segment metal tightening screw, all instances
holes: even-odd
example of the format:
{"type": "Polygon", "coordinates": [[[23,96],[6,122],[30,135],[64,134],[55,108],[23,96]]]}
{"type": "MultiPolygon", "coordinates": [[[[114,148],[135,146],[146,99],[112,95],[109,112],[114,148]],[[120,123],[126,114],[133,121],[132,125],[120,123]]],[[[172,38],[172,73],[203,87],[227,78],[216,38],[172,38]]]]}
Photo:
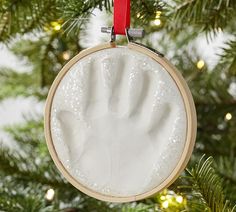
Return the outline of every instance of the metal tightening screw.
{"type": "MultiPolygon", "coordinates": [[[[145,34],[145,31],[142,29],[135,29],[129,28],[128,30],[127,28],[128,35],[133,38],[143,38],[145,34]]],[[[112,31],[112,27],[101,27],[101,32],[106,33],[110,33],[111,35],[112,31]]]]}

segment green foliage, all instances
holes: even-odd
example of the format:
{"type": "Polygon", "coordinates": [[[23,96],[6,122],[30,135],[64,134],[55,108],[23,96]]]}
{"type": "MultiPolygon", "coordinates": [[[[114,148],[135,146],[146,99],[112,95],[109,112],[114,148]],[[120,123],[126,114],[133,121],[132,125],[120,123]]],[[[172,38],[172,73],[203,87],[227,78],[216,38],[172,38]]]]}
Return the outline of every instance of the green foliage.
{"type": "Polygon", "coordinates": [[[49,88],[52,82],[62,66],[67,61],[63,58],[63,54],[66,53],[71,57],[82,48],[78,45],[78,40],[58,33],[51,33],[45,34],[39,36],[34,39],[21,39],[20,41],[12,42],[9,48],[21,59],[25,59],[28,65],[32,67],[32,71],[20,73],[9,69],[8,68],[0,67],[0,81],[1,85],[0,96],[0,100],[1,100],[7,97],[25,96],[26,97],[33,96],[41,100],[45,99],[49,88]]]}
{"type": "Polygon", "coordinates": [[[111,9],[111,1],[109,0],[102,0],[104,1],[98,0],[81,1],[75,0],[71,0],[67,1],[65,0],[61,0],[63,1],[59,1],[58,7],[61,9],[62,17],[63,20],[65,20],[64,25],[65,31],[66,33],[70,33],[72,31],[76,33],[77,34],[81,27],[83,23],[84,23],[88,20],[89,16],[93,14],[93,9],[98,8],[101,10],[105,9],[106,10],[110,11],[111,9]]]}
{"type": "Polygon", "coordinates": [[[154,20],[156,16],[156,12],[159,11],[163,11],[164,8],[163,8],[165,4],[161,1],[159,0],[154,0],[152,1],[150,0],[146,1],[131,1],[131,17],[133,18],[133,22],[135,26],[136,25],[140,27],[144,27],[145,25],[150,23],[150,21],[154,20]]]}
{"type": "Polygon", "coordinates": [[[227,42],[227,46],[229,47],[225,48],[224,49],[224,53],[222,55],[221,61],[222,65],[226,66],[229,74],[232,75],[236,76],[236,35],[231,41],[227,42]]]}
{"type": "MultiPolygon", "coordinates": [[[[198,27],[202,30],[208,32],[212,32],[216,33],[219,29],[224,30],[222,29],[230,30],[226,28],[232,23],[235,22],[235,16],[234,12],[236,7],[236,2],[233,0],[224,1],[220,0],[207,0],[209,1],[201,0],[193,0],[189,1],[176,1],[176,10],[173,11],[173,21],[178,24],[182,25],[189,24],[193,24],[198,27]]],[[[234,31],[229,30],[232,32],[234,31]]]]}
{"type": "MultiPolygon", "coordinates": [[[[229,201],[225,200],[225,198],[223,192],[223,188],[221,180],[217,175],[214,169],[212,164],[213,162],[213,158],[211,157],[207,158],[205,161],[203,156],[195,167],[188,171],[190,178],[189,178],[192,182],[192,188],[194,192],[194,197],[198,199],[198,203],[195,208],[194,204],[195,203],[194,201],[190,208],[194,208],[197,211],[201,211],[206,210],[204,211],[221,212],[232,212],[236,209],[236,205],[235,204],[234,208],[230,208],[229,201]],[[199,204],[200,200],[203,205],[202,206],[205,204],[205,207],[199,207],[199,204]]],[[[191,205],[191,199],[189,202],[190,202],[191,205]]]]}
{"type": "MultiPolygon", "coordinates": [[[[28,32],[35,32],[35,30],[45,30],[45,26],[47,29],[51,22],[61,20],[63,24],[66,33],[73,32],[75,37],[78,31],[93,13],[93,10],[96,8],[103,10],[111,11],[112,4],[110,0],[87,0],[89,1],[73,0],[66,1],[64,0],[51,0],[43,1],[35,0],[31,1],[27,0],[17,1],[9,1],[5,0],[0,3],[0,40],[5,42],[17,34],[24,34],[28,32]]],[[[160,0],[150,1],[145,1],[139,0],[132,4],[132,9],[134,13],[139,13],[142,18],[138,20],[145,24],[152,19],[155,18],[156,10],[160,10],[163,5],[160,0]]]]}
{"type": "Polygon", "coordinates": [[[35,0],[14,0],[10,1],[4,0],[0,2],[0,41],[5,41],[11,37],[19,33],[22,34],[29,32],[36,29],[42,28],[45,24],[58,18],[57,7],[56,0],[49,0],[45,1],[35,0]]]}
{"type": "MultiPolygon", "coordinates": [[[[11,50],[20,58],[26,58],[29,62],[29,64],[33,64],[33,68],[32,70],[34,74],[35,78],[35,83],[39,84],[42,89],[51,85],[52,82],[58,72],[61,68],[65,61],[62,56],[63,52],[64,52],[70,48],[70,43],[66,43],[67,38],[64,37],[59,34],[55,33],[51,33],[43,35],[35,40],[23,39],[19,42],[12,44],[11,50]],[[37,49],[37,51],[34,50],[37,49]]],[[[77,46],[73,46],[70,50],[73,55],[73,51],[77,50],[77,46]]]]}
{"type": "Polygon", "coordinates": [[[23,126],[22,124],[10,126],[6,126],[4,127],[4,131],[11,135],[11,136],[15,142],[16,141],[19,146],[24,146],[24,149],[22,149],[26,154],[30,154],[32,153],[36,155],[36,154],[43,157],[44,156],[48,154],[48,152],[45,145],[44,134],[42,134],[43,130],[43,122],[41,118],[41,117],[36,118],[32,119],[28,118],[27,117],[26,122],[23,126]],[[31,150],[33,149],[34,151],[31,150]]]}
{"type": "Polygon", "coordinates": [[[41,98],[44,95],[37,84],[37,81],[36,76],[31,74],[32,73],[21,73],[11,70],[7,68],[2,68],[0,71],[0,81],[1,87],[0,96],[0,100],[3,100],[4,98],[22,96],[28,97],[33,95],[41,98]]]}
{"type": "Polygon", "coordinates": [[[60,176],[58,176],[57,171],[49,159],[48,157],[46,161],[45,159],[38,158],[33,154],[32,153],[26,156],[24,156],[18,152],[10,150],[5,148],[1,148],[1,154],[0,158],[1,166],[1,172],[4,172],[5,175],[9,175],[16,178],[14,179],[23,184],[27,184],[31,181],[35,181],[42,184],[51,185],[63,186],[63,181],[60,176]],[[29,156],[31,159],[31,161],[28,160],[29,156]],[[46,163],[50,162],[49,165],[46,163]]]}
{"type": "MultiPolygon", "coordinates": [[[[127,211],[133,212],[140,211],[163,211],[167,212],[178,211],[210,211],[215,212],[228,211],[235,211],[233,205],[236,201],[236,145],[235,141],[236,133],[236,122],[235,99],[229,92],[229,88],[235,81],[236,65],[236,44],[235,40],[236,2],[232,0],[223,1],[219,0],[164,1],[158,0],[138,1],[131,1],[132,13],[132,25],[145,28],[147,34],[144,41],[149,46],[153,47],[166,54],[182,73],[189,85],[195,100],[198,117],[198,133],[196,146],[187,171],[167,190],[153,197],[137,203],[125,204],[111,204],[96,200],[81,193],[67,182],[59,173],[53,163],[48,153],[44,138],[42,117],[25,119],[25,123],[5,127],[4,129],[17,144],[16,149],[9,149],[3,146],[0,152],[0,211],[78,211],[82,212],[127,211]],[[209,35],[216,34],[222,30],[232,36],[223,49],[219,63],[210,70],[207,64],[200,70],[196,67],[196,63],[201,57],[193,47],[188,48],[203,31],[209,35]],[[173,200],[169,199],[170,203],[169,207],[165,209],[160,198],[163,195],[172,195],[173,200]],[[45,194],[49,188],[54,188],[55,196],[53,201],[46,201],[45,194]],[[162,11],[160,17],[162,24],[156,27],[153,23],[157,11],[162,11]],[[173,196],[178,194],[182,195],[185,201],[181,204],[177,204],[173,196]],[[214,156],[215,163],[214,165],[212,157],[199,159],[202,154],[214,156]],[[234,117],[230,120],[224,119],[228,112],[234,117]],[[161,39],[155,39],[158,31],[161,39]]],[[[85,1],[75,0],[47,0],[43,1],[33,0],[24,0],[16,1],[5,0],[0,2],[0,41],[6,43],[11,51],[22,60],[23,58],[32,70],[28,72],[19,72],[4,67],[0,67],[0,101],[10,97],[22,96],[27,97],[34,96],[40,101],[45,101],[48,90],[57,74],[68,59],[63,58],[63,54],[67,53],[70,58],[82,50],[79,37],[84,31],[84,24],[92,15],[95,8],[111,12],[112,8],[112,2],[108,0],[85,1]],[[56,30],[54,24],[58,24],[60,29],[56,30]]]]}
{"type": "Polygon", "coordinates": [[[235,189],[232,189],[232,186],[236,184],[236,167],[235,158],[232,156],[229,157],[225,156],[224,157],[220,157],[216,162],[217,166],[216,164],[215,167],[219,175],[224,181],[224,186],[225,194],[228,199],[232,199],[235,200],[236,198],[236,196],[235,189]]]}
{"type": "Polygon", "coordinates": [[[142,212],[151,211],[155,211],[155,205],[149,204],[149,205],[141,203],[136,205],[135,204],[133,205],[127,205],[122,208],[122,212],[142,212]]]}
{"type": "Polygon", "coordinates": [[[18,211],[21,212],[29,211],[34,212],[34,211],[41,212],[54,212],[58,211],[56,210],[51,206],[47,204],[44,200],[44,195],[41,190],[39,186],[33,189],[21,189],[16,186],[18,185],[13,185],[17,188],[12,191],[6,190],[4,190],[5,186],[2,187],[0,194],[0,207],[1,211],[14,212],[18,211]],[[39,191],[41,192],[37,192],[37,190],[39,191]]]}
{"type": "Polygon", "coordinates": [[[1,179],[0,186],[0,210],[9,212],[22,211],[59,211],[60,205],[62,203],[78,209],[80,211],[92,211],[94,210],[103,212],[104,211],[118,211],[119,206],[112,205],[98,201],[81,193],[71,185],[65,181],[63,177],[59,173],[51,159],[46,148],[46,144],[43,135],[43,124],[42,117],[38,117],[37,119],[28,119],[24,124],[7,127],[6,130],[18,144],[14,150],[2,146],[0,149],[0,175],[1,179]],[[53,202],[48,202],[45,198],[46,191],[50,188],[54,188],[56,194],[53,202]]]}

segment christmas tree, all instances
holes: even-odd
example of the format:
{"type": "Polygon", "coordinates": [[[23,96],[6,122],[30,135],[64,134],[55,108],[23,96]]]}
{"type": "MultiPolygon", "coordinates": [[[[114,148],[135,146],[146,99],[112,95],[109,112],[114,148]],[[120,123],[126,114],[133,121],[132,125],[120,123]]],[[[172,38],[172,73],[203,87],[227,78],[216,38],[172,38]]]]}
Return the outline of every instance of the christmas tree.
{"type": "MultiPolygon", "coordinates": [[[[236,118],[236,94],[235,90],[236,76],[236,39],[235,35],[236,23],[236,1],[232,0],[223,1],[219,0],[163,1],[152,0],[144,1],[131,1],[132,26],[136,28],[145,28],[146,36],[140,42],[154,48],[163,53],[180,70],[187,82],[193,95],[198,115],[198,132],[195,148],[188,166],[178,179],[170,187],[150,198],[138,202],[122,204],[106,203],[87,196],[76,189],[65,180],[56,168],[47,150],[43,130],[43,119],[41,115],[26,116],[24,123],[7,126],[3,128],[15,143],[14,147],[9,147],[3,142],[0,149],[0,210],[9,212],[22,211],[26,212],[35,211],[102,211],[214,211],[218,212],[227,211],[236,211],[236,118]],[[220,53],[212,52],[217,55],[217,63],[210,65],[197,50],[197,40],[202,39],[211,42],[220,34],[225,38],[226,42],[220,49],[220,53]]],[[[21,96],[25,98],[34,97],[40,103],[44,103],[51,84],[63,65],[72,57],[84,48],[82,41],[88,31],[90,18],[94,16],[94,11],[101,11],[112,20],[112,2],[108,0],[81,1],[77,0],[46,0],[42,1],[34,0],[24,0],[18,1],[2,0],[0,4],[0,42],[4,45],[19,58],[27,61],[30,71],[21,72],[5,67],[0,67],[0,101],[21,96]]],[[[204,55],[205,48],[201,50],[204,55]]],[[[121,39],[121,43],[126,41],[121,39]]]]}

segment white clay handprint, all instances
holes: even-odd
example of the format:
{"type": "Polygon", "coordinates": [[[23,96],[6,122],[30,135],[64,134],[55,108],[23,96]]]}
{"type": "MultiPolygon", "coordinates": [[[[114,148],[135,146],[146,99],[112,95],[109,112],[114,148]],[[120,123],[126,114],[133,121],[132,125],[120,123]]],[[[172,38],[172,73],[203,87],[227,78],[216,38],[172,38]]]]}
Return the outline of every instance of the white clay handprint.
{"type": "Polygon", "coordinates": [[[168,149],[175,151],[175,145],[182,145],[179,141],[184,140],[186,123],[183,103],[175,84],[161,66],[140,54],[130,54],[130,50],[120,49],[116,52],[104,53],[100,52],[73,66],[64,78],[56,93],[53,107],[56,111],[53,125],[60,129],[60,134],[65,150],[58,144],[54,144],[58,150],[58,154],[64,164],[67,164],[72,175],[80,180],[84,180],[88,187],[108,193],[119,195],[129,195],[138,194],[152,187],[156,182],[164,179],[158,178],[158,172],[168,173],[169,168],[163,170],[163,163],[168,160],[177,160],[166,153],[168,149]],[[181,125],[177,130],[176,125],[181,125]]]}

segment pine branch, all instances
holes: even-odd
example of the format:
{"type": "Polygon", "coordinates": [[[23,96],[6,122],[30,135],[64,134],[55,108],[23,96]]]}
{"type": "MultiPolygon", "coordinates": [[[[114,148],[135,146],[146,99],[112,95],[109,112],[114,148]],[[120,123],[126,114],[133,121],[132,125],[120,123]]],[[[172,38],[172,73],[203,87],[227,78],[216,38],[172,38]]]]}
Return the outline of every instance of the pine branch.
{"type": "Polygon", "coordinates": [[[232,153],[230,157],[227,155],[223,157],[224,156],[220,156],[217,160],[217,165],[216,167],[219,174],[224,180],[224,185],[227,197],[230,199],[234,200],[236,203],[236,196],[235,192],[236,186],[236,165],[235,160],[236,162],[236,158],[232,153]]]}
{"type": "Polygon", "coordinates": [[[23,34],[28,33],[26,32],[31,32],[35,29],[43,28],[45,24],[56,19],[58,19],[57,0],[49,0],[45,1],[35,0],[25,0],[17,1],[19,0],[9,1],[0,1],[0,40],[5,42],[10,38],[18,33],[23,34]]]}
{"type": "Polygon", "coordinates": [[[233,0],[224,1],[220,0],[193,0],[187,1],[181,2],[183,1],[177,1],[177,9],[173,11],[170,16],[173,16],[172,22],[173,21],[179,26],[177,27],[183,26],[187,24],[192,24],[199,27],[202,30],[208,32],[212,31],[215,33],[221,29],[226,29],[231,23],[235,22],[236,17],[234,12],[236,8],[236,2],[233,0]]]}
{"type": "Polygon", "coordinates": [[[90,0],[86,1],[70,0],[64,1],[66,0],[64,0],[60,1],[61,5],[59,7],[60,10],[62,15],[62,19],[64,20],[63,28],[64,28],[66,33],[69,34],[72,32],[76,35],[81,28],[82,25],[87,22],[90,15],[92,15],[93,11],[95,8],[99,8],[101,10],[106,9],[104,10],[110,11],[111,7],[111,5],[110,0],[90,0]]]}
{"type": "Polygon", "coordinates": [[[190,170],[187,170],[190,176],[191,176],[191,180],[193,184],[193,192],[195,192],[195,196],[198,198],[200,197],[202,205],[203,204],[205,204],[205,206],[209,211],[216,212],[232,212],[234,211],[236,206],[233,207],[235,208],[231,208],[230,205],[229,201],[225,200],[225,197],[223,193],[223,189],[220,178],[218,176],[215,171],[213,167],[213,159],[214,158],[210,157],[205,160],[204,156],[203,156],[195,167],[190,170]]]}
{"type": "Polygon", "coordinates": [[[227,48],[223,48],[224,51],[222,55],[221,54],[221,59],[220,63],[224,66],[226,66],[227,73],[229,73],[231,75],[236,76],[236,34],[234,38],[235,39],[233,39],[226,43],[226,44],[228,47],[227,48]]]}
{"type": "MultiPolygon", "coordinates": [[[[22,58],[27,59],[27,61],[32,67],[32,73],[29,74],[32,75],[34,82],[31,83],[31,86],[35,86],[40,92],[35,94],[39,99],[46,98],[46,96],[48,89],[51,85],[55,77],[61,68],[67,61],[63,57],[63,53],[67,52],[70,57],[78,53],[81,48],[78,42],[78,38],[74,38],[73,36],[65,36],[64,34],[52,32],[54,33],[50,33],[44,34],[40,36],[33,40],[26,39],[22,39],[13,43],[10,48],[13,53],[21,59],[22,58]]],[[[26,83],[23,80],[22,84],[26,83]]]]}
{"type": "Polygon", "coordinates": [[[47,88],[45,92],[44,88],[51,84],[57,73],[61,67],[62,59],[59,60],[59,54],[62,53],[57,51],[58,43],[57,39],[58,35],[54,33],[52,34],[46,34],[42,36],[35,40],[23,39],[18,42],[14,43],[11,48],[14,54],[20,58],[27,58],[29,64],[32,65],[32,71],[31,75],[35,77],[35,84],[38,89],[42,89],[46,94],[47,92],[47,88]],[[57,44],[54,48],[53,46],[53,42],[57,44]],[[55,71],[55,66],[57,68],[55,71]]]}
{"type": "Polygon", "coordinates": [[[49,37],[49,38],[45,46],[41,55],[41,61],[40,65],[42,66],[39,66],[41,79],[41,88],[45,88],[43,87],[47,86],[47,80],[46,82],[47,76],[48,69],[47,71],[48,63],[48,59],[49,51],[50,53],[52,49],[52,45],[54,38],[55,40],[56,35],[55,34],[51,34],[49,37]]]}
{"type": "Polygon", "coordinates": [[[48,152],[45,145],[45,140],[43,132],[44,128],[43,123],[43,119],[40,115],[40,117],[28,118],[27,117],[24,124],[15,124],[10,126],[6,126],[3,128],[6,133],[15,141],[17,142],[17,143],[21,148],[21,150],[27,154],[31,154],[40,156],[45,157],[45,155],[49,153],[48,152]]]}
{"type": "Polygon", "coordinates": [[[0,2],[0,41],[6,42],[17,34],[23,34],[37,30],[42,30],[46,27],[50,25],[50,23],[54,21],[61,20],[64,24],[66,31],[74,31],[76,36],[81,26],[88,18],[92,13],[95,8],[110,10],[111,4],[109,0],[84,1],[68,0],[70,1],[60,0],[53,0],[41,1],[37,0],[5,1],[7,0],[0,2]]]}
{"type": "Polygon", "coordinates": [[[102,212],[119,211],[114,205],[110,208],[110,204],[98,201],[81,193],[68,183],[66,183],[57,175],[58,171],[56,170],[51,171],[52,161],[48,161],[44,166],[37,166],[35,162],[31,164],[32,158],[19,156],[19,154],[11,152],[3,148],[0,153],[0,161],[1,165],[0,170],[1,181],[2,185],[0,187],[0,207],[6,208],[6,212],[16,211],[15,207],[20,211],[53,211],[57,212],[62,203],[73,206],[82,212],[92,211],[96,210],[102,212]],[[56,194],[53,202],[49,203],[54,207],[47,207],[44,196],[48,188],[53,188],[56,194]],[[10,195],[11,197],[11,201],[6,202],[10,195]],[[1,198],[1,194],[5,197],[6,198],[1,198]],[[34,210],[29,208],[37,208],[34,210]],[[5,195],[6,192],[9,195],[5,195]],[[24,198],[24,201],[21,199],[24,198]]]}
{"type": "Polygon", "coordinates": [[[0,150],[0,162],[1,166],[0,169],[0,173],[4,173],[5,176],[9,176],[9,175],[13,177],[19,182],[25,183],[37,181],[37,182],[45,185],[49,185],[57,187],[65,187],[66,185],[63,179],[58,175],[58,171],[55,168],[52,162],[49,163],[49,160],[46,164],[44,160],[39,164],[37,166],[36,158],[31,158],[29,161],[29,157],[25,156],[23,156],[19,153],[15,151],[7,149],[2,147],[0,150]]]}
{"type": "Polygon", "coordinates": [[[37,80],[34,80],[36,76],[31,74],[32,73],[19,73],[7,68],[1,68],[0,71],[0,82],[1,86],[0,93],[0,101],[6,98],[12,97],[23,96],[27,97],[32,95],[36,96],[40,99],[45,98],[45,94],[44,94],[43,90],[41,90],[37,84],[37,80]]]}
{"type": "Polygon", "coordinates": [[[157,11],[161,11],[161,13],[164,9],[164,5],[165,5],[162,1],[158,0],[146,1],[139,0],[137,1],[131,1],[131,10],[132,24],[134,24],[136,26],[145,27],[145,26],[150,24],[150,21],[155,20],[157,11]]]}
{"type": "Polygon", "coordinates": [[[9,195],[9,194],[5,192],[0,194],[0,204],[1,212],[14,212],[19,211],[17,212],[33,211],[37,211],[54,212],[58,211],[58,209],[56,210],[54,209],[50,206],[45,206],[45,202],[43,197],[37,197],[37,194],[35,194],[31,196],[27,196],[26,194],[18,195],[9,195]]]}
{"type": "Polygon", "coordinates": [[[59,208],[56,209],[55,205],[47,205],[47,203],[44,197],[45,193],[44,189],[42,189],[42,186],[38,185],[34,185],[29,188],[25,188],[16,184],[7,181],[1,186],[0,191],[0,208],[1,212],[14,212],[18,211],[21,212],[30,211],[51,212],[55,212],[59,210],[59,208]],[[9,186],[10,184],[13,189],[9,190],[9,186]]]}

